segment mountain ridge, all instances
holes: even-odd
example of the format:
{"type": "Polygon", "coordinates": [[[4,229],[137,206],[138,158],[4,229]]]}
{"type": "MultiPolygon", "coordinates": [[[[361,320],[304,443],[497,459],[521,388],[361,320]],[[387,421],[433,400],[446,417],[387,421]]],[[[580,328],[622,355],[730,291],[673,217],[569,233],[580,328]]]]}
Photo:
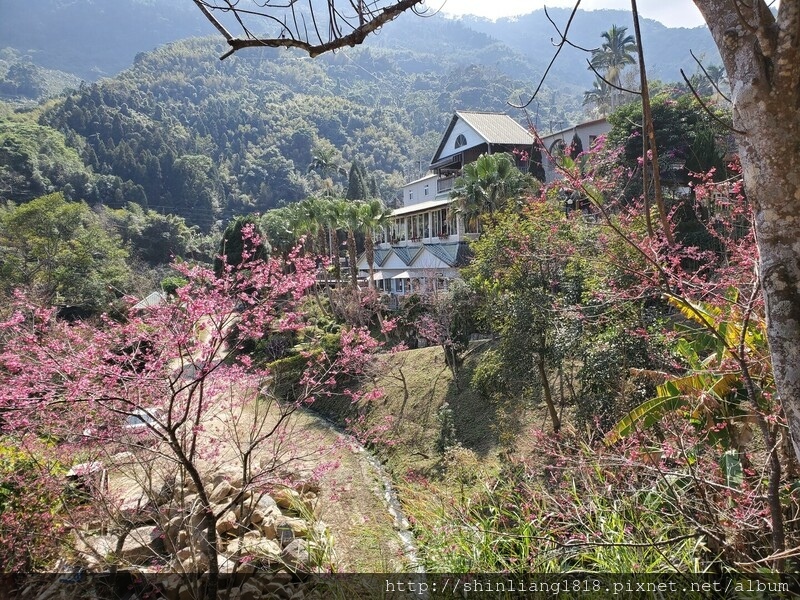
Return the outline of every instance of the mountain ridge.
{"type": "MultiPolygon", "coordinates": [[[[189,37],[214,34],[213,27],[193,5],[166,0],[130,0],[111,5],[90,0],[29,0],[24,3],[7,3],[4,8],[4,18],[0,23],[0,38],[3,44],[29,57],[38,66],[70,73],[88,81],[115,75],[131,64],[138,53],[152,50],[163,44],[189,37]]],[[[542,8],[523,16],[491,20],[475,16],[449,17],[439,14],[423,18],[407,12],[365,41],[365,47],[403,49],[418,53],[420,46],[451,56],[463,54],[464,60],[486,64],[518,78],[541,76],[555,49],[550,40],[558,34],[548,21],[542,8]],[[489,55],[475,54],[481,50],[489,55]]],[[[646,58],[652,78],[678,81],[680,67],[694,73],[695,65],[688,53],[689,49],[713,62],[719,62],[719,56],[706,28],[669,28],[652,19],[641,19],[646,58]]],[[[630,27],[631,17],[628,11],[605,9],[594,11],[578,11],[569,40],[586,48],[599,45],[600,33],[614,24],[630,27]]],[[[551,73],[553,87],[589,87],[594,76],[584,68],[587,54],[566,46],[558,58],[556,72],[551,73]]],[[[571,10],[554,8],[546,11],[562,30],[571,10]]]]}

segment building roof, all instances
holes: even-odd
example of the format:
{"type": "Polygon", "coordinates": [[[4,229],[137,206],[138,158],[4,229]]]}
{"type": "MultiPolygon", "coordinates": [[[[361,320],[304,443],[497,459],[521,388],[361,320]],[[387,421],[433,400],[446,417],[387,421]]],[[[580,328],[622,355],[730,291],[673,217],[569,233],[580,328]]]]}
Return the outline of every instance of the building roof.
{"type": "Polygon", "coordinates": [[[459,111],[455,113],[455,117],[460,117],[489,143],[496,144],[516,144],[520,145],[531,144],[535,137],[526,129],[507,114],[480,112],[459,111]]]}
{"type": "MultiPolygon", "coordinates": [[[[467,242],[454,242],[423,244],[419,246],[393,246],[389,249],[381,249],[384,254],[382,262],[375,261],[374,266],[384,271],[391,271],[411,267],[415,270],[425,269],[419,265],[420,260],[427,262],[433,257],[445,264],[434,268],[450,268],[466,266],[471,257],[471,251],[467,242]],[[398,257],[401,267],[396,260],[393,267],[388,265],[390,256],[398,257]]],[[[361,271],[369,268],[365,261],[366,254],[362,253],[357,262],[361,271]]],[[[377,257],[378,249],[375,250],[377,257]]],[[[381,275],[382,279],[386,275],[381,275]]]]}
{"type": "MultiPolygon", "coordinates": [[[[546,134],[539,133],[541,139],[546,140],[558,138],[562,138],[568,134],[572,134],[578,129],[607,123],[607,120],[604,116],[599,118],[578,123],[560,130],[546,134]]],[[[609,130],[610,128],[610,124],[608,124],[609,130]]]]}
{"type": "Polygon", "coordinates": [[[528,145],[533,144],[535,138],[529,131],[505,113],[501,113],[470,111],[457,111],[453,116],[430,163],[435,163],[441,155],[445,145],[457,121],[461,119],[489,144],[528,145]]]}
{"type": "Polygon", "coordinates": [[[423,247],[403,246],[393,246],[392,251],[406,266],[410,266],[421,252],[423,251],[423,247]]]}
{"type": "Polygon", "coordinates": [[[165,293],[158,291],[154,291],[144,298],[132,306],[132,310],[140,310],[151,307],[160,306],[166,300],[167,296],[165,293]]]}
{"type": "Polygon", "coordinates": [[[416,184],[437,177],[436,173],[431,172],[427,172],[426,174],[412,181],[407,182],[402,186],[404,187],[416,184]]]}
{"type": "Polygon", "coordinates": [[[450,203],[450,199],[442,199],[438,200],[433,200],[410,205],[401,208],[395,209],[391,212],[391,217],[401,216],[442,207],[446,207],[450,203]]]}

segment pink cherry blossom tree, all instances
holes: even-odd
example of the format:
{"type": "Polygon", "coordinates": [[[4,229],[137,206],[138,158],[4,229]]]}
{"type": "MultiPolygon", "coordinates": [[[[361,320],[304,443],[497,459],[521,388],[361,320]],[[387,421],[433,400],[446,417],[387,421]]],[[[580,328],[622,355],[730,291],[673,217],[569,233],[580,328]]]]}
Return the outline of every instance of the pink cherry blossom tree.
{"type": "MultiPolygon", "coordinates": [[[[20,295],[0,325],[0,426],[5,444],[41,463],[43,454],[65,466],[81,461],[85,470],[100,464],[114,479],[120,472],[135,480],[142,497],[135,504],[102,486],[88,488],[92,507],[112,520],[118,535],[117,554],[136,523],[135,513],[150,510],[152,519],[164,527],[174,511],[174,502],[164,509],[163,499],[194,496],[193,523],[202,540],[200,552],[204,564],[193,570],[207,570],[204,597],[216,598],[220,574],[218,524],[245,502],[254,502],[290,476],[292,464],[313,455],[319,447],[297,428],[292,415],[337,385],[337,377],[358,375],[380,345],[362,330],[342,334],[341,348],[335,355],[321,348],[308,324],[304,304],[315,281],[315,260],[296,249],[286,260],[257,257],[258,238],[247,229],[241,263],[225,266],[219,278],[207,267],[179,263],[174,266],[188,282],[174,296],[152,306],[129,310],[126,315],[104,315],[93,322],[68,323],[57,319],[53,310],[36,306],[20,295]],[[249,342],[274,335],[302,332],[305,364],[291,399],[276,398],[272,391],[272,373],[243,351],[249,342]],[[235,492],[221,500],[212,495],[219,482],[208,475],[225,472],[235,492]]],[[[74,504],[64,500],[69,519],[79,517],[74,504]]],[[[49,489],[58,489],[59,477],[50,477],[49,489]]]]}

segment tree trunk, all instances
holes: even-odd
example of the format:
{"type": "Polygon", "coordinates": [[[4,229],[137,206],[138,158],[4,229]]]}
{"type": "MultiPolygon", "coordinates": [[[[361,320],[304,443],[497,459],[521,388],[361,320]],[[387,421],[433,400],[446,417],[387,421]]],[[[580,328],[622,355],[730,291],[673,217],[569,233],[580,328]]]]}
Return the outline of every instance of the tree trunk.
{"type": "Polygon", "coordinates": [[[350,230],[348,232],[347,246],[348,250],[349,268],[351,283],[354,289],[357,287],[357,277],[358,271],[356,263],[357,258],[356,253],[356,243],[354,231],[350,230]]]}
{"type": "Polygon", "coordinates": [[[670,245],[674,242],[664,201],[660,177],[660,168],[653,121],[642,41],[636,0],[631,0],[634,27],[635,31],[640,74],[640,80],[643,120],[643,144],[642,169],[644,180],[643,193],[648,230],[648,234],[652,237],[653,233],[649,210],[647,167],[649,161],[652,173],[653,189],[656,204],[665,238],[670,245]]]}
{"type": "Polygon", "coordinates": [[[559,433],[561,424],[559,415],[553,400],[552,393],[547,374],[544,358],[542,354],[536,354],[536,364],[542,386],[544,398],[552,421],[554,433],[559,433]]]}
{"type": "Polygon", "coordinates": [[[371,233],[368,230],[365,236],[365,256],[368,264],[369,272],[369,287],[374,288],[376,287],[374,279],[374,244],[371,233]]]}
{"type": "Polygon", "coordinates": [[[746,193],[753,207],[760,264],[760,277],[766,306],[767,330],[777,391],[786,416],[796,455],[800,458],[800,309],[800,4],[797,0],[782,1],[776,22],[763,0],[754,1],[754,8],[738,8],[749,23],[741,23],[735,0],[694,0],[709,26],[722,56],[732,88],[733,125],[737,135],[746,193]]]}

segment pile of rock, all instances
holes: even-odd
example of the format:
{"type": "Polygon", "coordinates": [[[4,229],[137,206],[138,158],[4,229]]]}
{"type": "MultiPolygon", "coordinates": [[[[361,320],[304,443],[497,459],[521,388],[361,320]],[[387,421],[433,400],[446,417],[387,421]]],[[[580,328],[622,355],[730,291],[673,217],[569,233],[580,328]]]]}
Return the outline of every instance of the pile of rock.
{"type": "Polygon", "coordinates": [[[191,482],[165,485],[155,494],[147,494],[142,490],[122,503],[117,513],[101,526],[95,522],[92,530],[76,529],[75,562],[89,571],[103,572],[113,565],[118,568],[148,573],[201,574],[209,570],[210,557],[214,551],[221,576],[262,571],[315,571],[322,550],[318,541],[326,539],[324,523],[313,519],[319,491],[315,483],[306,481],[272,489],[270,493],[248,488],[243,490],[231,473],[218,472],[208,476],[203,482],[213,516],[210,521],[196,486],[191,482]],[[209,535],[209,522],[214,524],[214,535],[209,535]],[[114,533],[126,529],[127,533],[114,533]]]}

